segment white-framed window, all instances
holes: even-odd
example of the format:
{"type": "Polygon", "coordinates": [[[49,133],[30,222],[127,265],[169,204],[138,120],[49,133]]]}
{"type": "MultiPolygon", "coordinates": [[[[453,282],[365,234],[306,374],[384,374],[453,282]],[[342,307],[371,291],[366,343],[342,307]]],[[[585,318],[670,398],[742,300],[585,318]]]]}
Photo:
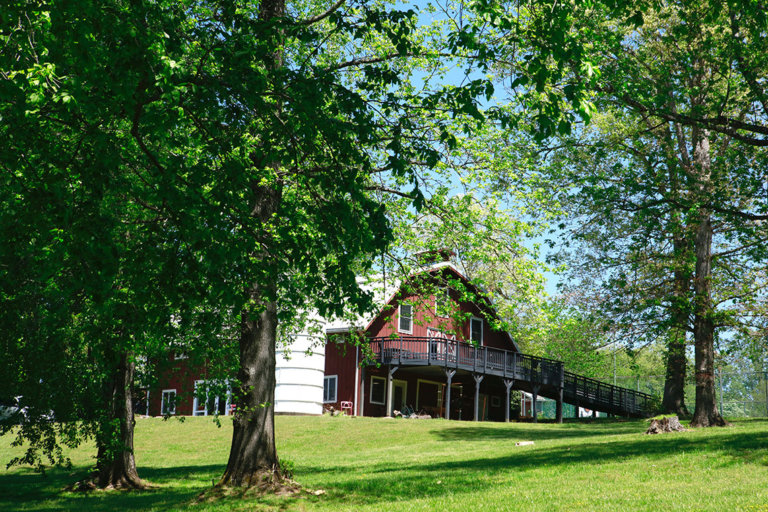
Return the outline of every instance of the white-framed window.
{"type": "Polygon", "coordinates": [[[324,378],[323,399],[323,403],[334,403],[337,401],[337,397],[338,379],[337,375],[333,375],[329,376],[325,376],[324,378]]]}
{"type": "Polygon", "coordinates": [[[470,340],[477,343],[479,345],[483,345],[483,321],[481,318],[473,317],[470,320],[470,340]]]}
{"type": "Polygon", "coordinates": [[[227,415],[231,414],[231,387],[229,381],[223,381],[226,385],[225,393],[220,383],[211,382],[203,380],[199,380],[195,382],[195,391],[193,401],[193,415],[198,416],[204,416],[217,414],[222,415],[227,415]],[[215,394],[218,392],[225,394],[215,394]]]}
{"type": "Polygon", "coordinates": [[[381,377],[371,376],[370,393],[370,403],[375,404],[384,405],[386,400],[386,379],[381,377]]]}
{"type": "Polygon", "coordinates": [[[399,306],[398,319],[398,332],[409,334],[412,334],[413,330],[413,309],[412,305],[408,304],[402,304],[399,306]]]}
{"type": "Polygon", "coordinates": [[[176,411],[176,389],[166,389],[162,391],[161,410],[161,415],[174,415],[176,411]]]}
{"type": "Polygon", "coordinates": [[[182,352],[174,352],[174,360],[179,360],[188,359],[188,355],[186,353],[182,352]]]}
{"type": "Polygon", "coordinates": [[[451,312],[450,305],[450,298],[449,291],[447,287],[439,288],[435,293],[435,313],[436,317],[443,318],[448,318],[451,312]]]}

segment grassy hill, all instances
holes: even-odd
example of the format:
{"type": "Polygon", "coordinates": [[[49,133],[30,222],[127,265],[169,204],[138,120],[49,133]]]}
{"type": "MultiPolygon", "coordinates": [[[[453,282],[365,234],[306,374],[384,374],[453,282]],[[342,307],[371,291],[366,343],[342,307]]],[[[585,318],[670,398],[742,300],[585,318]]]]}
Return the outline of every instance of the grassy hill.
{"type": "MultiPolygon", "coordinates": [[[[71,453],[73,469],[52,469],[44,477],[25,468],[0,469],[0,510],[60,511],[165,510],[221,511],[238,510],[385,510],[389,511],[442,510],[586,510],[743,510],[768,512],[768,420],[741,420],[728,428],[699,430],[656,436],[641,435],[647,425],[644,421],[598,421],[594,423],[538,424],[507,424],[339,417],[277,417],[278,447],[281,458],[293,462],[295,478],[305,489],[326,491],[318,496],[303,491],[298,497],[229,499],[197,504],[194,498],[220,478],[228,455],[231,425],[225,418],[220,429],[207,418],[188,418],[184,421],[139,417],[136,432],[137,463],[141,477],[157,485],[154,490],[137,493],[111,492],[71,493],[61,490],[69,483],[84,478],[96,450],[86,445],[71,453]],[[515,446],[516,441],[535,441],[533,446],[515,446]]],[[[20,449],[10,447],[10,437],[0,438],[0,460],[4,463],[20,449]]]]}

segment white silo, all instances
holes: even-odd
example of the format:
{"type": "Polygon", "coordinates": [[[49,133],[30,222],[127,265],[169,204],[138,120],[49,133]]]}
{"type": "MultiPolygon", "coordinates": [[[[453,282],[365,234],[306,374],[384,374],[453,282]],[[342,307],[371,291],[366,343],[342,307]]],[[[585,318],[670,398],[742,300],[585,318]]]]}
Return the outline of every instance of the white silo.
{"type": "Polygon", "coordinates": [[[317,343],[317,337],[306,334],[293,334],[291,345],[278,344],[276,352],[276,369],[275,414],[320,415],[323,410],[323,393],[325,362],[325,348],[323,343],[317,343]]]}

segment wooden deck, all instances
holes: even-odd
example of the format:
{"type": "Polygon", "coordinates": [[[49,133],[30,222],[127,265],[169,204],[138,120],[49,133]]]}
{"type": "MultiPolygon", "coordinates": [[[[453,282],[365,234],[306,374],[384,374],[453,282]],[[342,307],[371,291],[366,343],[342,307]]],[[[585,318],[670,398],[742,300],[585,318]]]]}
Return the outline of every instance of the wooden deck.
{"type": "Polygon", "coordinates": [[[443,339],[411,337],[390,338],[371,338],[370,345],[374,361],[384,365],[401,367],[432,366],[444,367],[447,371],[453,370],[469,372],[476,376],[495,376],[503,379],[515,389],[522,389],[549,398],[586,408],[621,416],[646,417],[653,413],[654,398],[648,394],[612,385],[566,371],[563,362],[520,353],[487,347],[476,347],[466,342],[443,339]]]}

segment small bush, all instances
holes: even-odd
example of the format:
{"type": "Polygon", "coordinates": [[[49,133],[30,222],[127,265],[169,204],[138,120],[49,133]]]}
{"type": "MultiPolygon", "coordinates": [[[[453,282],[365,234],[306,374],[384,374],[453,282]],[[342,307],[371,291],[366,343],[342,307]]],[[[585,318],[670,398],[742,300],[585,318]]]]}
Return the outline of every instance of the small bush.
{"type": "Polygon", "coordinates": [[[282,457],[279,461],[279,465],[280,471],[283,477],[288,479],[292,479],[294,475],[295,469],[295,465],[293,461],[282,457]]]}

